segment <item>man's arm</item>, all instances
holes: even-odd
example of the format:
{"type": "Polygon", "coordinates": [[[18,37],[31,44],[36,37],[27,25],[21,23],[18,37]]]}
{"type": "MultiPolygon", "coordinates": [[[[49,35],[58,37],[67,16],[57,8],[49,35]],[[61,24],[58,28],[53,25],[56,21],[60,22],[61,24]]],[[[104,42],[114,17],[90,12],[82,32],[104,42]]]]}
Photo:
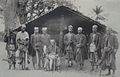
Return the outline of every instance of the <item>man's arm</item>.
{"type": "Polygon", "coordinates": [[[16,43],[19,43],[20,37],[20,33],[18,32],[16,36],[16,43]]]}
{"type": "Polygon", "coordinates": [[[30,39],[30,43],[32,46],[33,42],[33,35],[31,35],[30,39]]]}
{"type": "Polygon", "coordinates": [[[8,42],[8,38],[7,34],[8,36],[7,32],[4,37],[4,42],[8,43],[6,42],[8,42]]]}
{"type": "Polygon", "coordinates": [[[114,52],[116,53],[119,47],[119,43],[117,38],[118,37],[114,36],[114,48],[115,48],[114,52]]]}
{"type": "Polygon", "coordinates": [[[82,46],[85,46],[86,42],[86,36],[84,34],[83,37],[82,46]]]}
{"type": "Polygon", "coordinates": [[[68,44],[67,37],[68,36],[64,35],[64,44],[67,45],[68,44]]]}
{"type": "Polygon", "coordinates": [[[98,33],[98,37],[97,44],[97,49],[96,47],[97,51],[100,47],[101,43],[101,35],[102,34],[98,33]]]}

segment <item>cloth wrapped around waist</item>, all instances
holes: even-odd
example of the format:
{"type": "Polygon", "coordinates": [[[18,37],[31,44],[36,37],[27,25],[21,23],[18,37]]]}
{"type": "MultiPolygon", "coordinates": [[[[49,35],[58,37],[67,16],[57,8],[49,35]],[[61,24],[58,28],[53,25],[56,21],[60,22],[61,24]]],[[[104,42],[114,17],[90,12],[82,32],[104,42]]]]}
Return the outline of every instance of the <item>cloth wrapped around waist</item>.
{"type": "Polygon", "coordinates": [[[90,46],[90,52],[95,52],[96,48],[95,44],[93,43],[91,43],[90,46]]]}
{"type": "Polygon", "coordinates": [[[28,46],[27,46],[20,44],[18,48],[21,52],[22,51],[26,52],[28,50],[28,46]]]}

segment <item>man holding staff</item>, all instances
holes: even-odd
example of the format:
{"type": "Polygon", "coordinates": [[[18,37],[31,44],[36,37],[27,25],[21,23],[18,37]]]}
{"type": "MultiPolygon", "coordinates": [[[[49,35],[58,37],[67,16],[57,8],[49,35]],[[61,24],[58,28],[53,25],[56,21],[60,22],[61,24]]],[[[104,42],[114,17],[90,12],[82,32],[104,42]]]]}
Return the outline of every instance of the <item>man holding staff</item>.
{"type": "Polygon", "coordinates": [[[33,58],[33,65],[34,69],[39,69],[40,67],[41,64],[42,66],[42,56],[43,56],[41,44],[41,37],[39,33],[39,28],[38,27],[34,27],[34,34],[31,35],[31,37],[30,41],[31,45],[35,51],[34,53],[36,53],[35,57],[34,55],[33,58]],[[35,61],[36,61],[36,62],[35,63],[35,61]]]}
{"type": "Polygon", "coordinates": [[[80,67],[80,69],[82,69],[84,65],[84,54],[86,41],[86,37],[82,32],[83,28],[82,30],[82,27],[78,27],[78,34],[76,36],[76,60],[78,64],[80,67]]]}
{"type": "Polygon", "coordinates": [[[75,35],[76,34],[72,33],[73,29],[73,27],[74,26],[70,25],[68,27],[68,33],[64,35],[64,42],[65,46],[66,58],[68,63],[68,67],[72,67],[73,63],[72,61],[74,58],[75,54],[74,50],[75,44],[75,35]]]}

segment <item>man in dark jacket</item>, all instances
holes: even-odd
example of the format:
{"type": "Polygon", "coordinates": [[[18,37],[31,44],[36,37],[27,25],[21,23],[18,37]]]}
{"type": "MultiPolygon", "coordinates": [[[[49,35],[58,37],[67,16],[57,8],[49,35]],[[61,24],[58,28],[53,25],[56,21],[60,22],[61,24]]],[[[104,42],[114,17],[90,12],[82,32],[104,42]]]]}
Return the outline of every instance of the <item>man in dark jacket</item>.
{"type": "Polygon", "coordinates": [[[69,32],[68,33],[64,35],[64,42],[65,46],[66,58],[68,62],[68,66],[71,67],[73,63],[72,62],[73,58],[74,59],[75,54],[74,50],[75,44],[75,35],[76,34],[72,33],[73,29],[73,26],[71,25],[68,26],[68,30],[69,32]]]}
{"type": "Polygon", "coordinates": [[[83,29],[80,27],[78,27],[78,34],[76,36],[76,41],[75,39],[76,45],[76,60],[79,65],[80,65],[80,69],[82,69],[84,64],[84,54],[85,50],[86,46],[85,48],[86,42],[86,37],[82,32],[83,29]]]}

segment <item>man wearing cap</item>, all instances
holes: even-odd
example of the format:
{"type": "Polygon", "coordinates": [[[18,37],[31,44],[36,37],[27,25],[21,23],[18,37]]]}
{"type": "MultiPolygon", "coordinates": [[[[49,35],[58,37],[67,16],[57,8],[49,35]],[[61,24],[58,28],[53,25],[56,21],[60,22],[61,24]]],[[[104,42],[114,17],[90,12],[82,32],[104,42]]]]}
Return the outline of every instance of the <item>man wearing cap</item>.
{"type": "Polygon", "coordinates": [[[24,63],[25,63],[23,67],[22,68],[22,69],[26,68],[24,69],[28,69],[28,51],[29,41],[29,37],[28,32],[25,31],[26,27],[24,24],[21,26],[21,31],[18,32],[16,37],[16,41],[18,46],[18,49],[20,52],[19,56],[20,54],[19,58],[20,56],[20,60],[19,64],[22,65],[24,63]],[[25,59],[25,62],[23,62],[24,60],[22,59],[25,59]],[[24,66],[25,66],[25,67],[24,68],[24,66]]]}
{"type": "Polygon", "coordinates": [[[78,64],[80,67],[80,69],[82,69],[84,64],[84,53],[85,49],[86,45],[85,47],[86,43],[86,37],[82,32],[83,28],[82,30],[82,27],[78,27],[78,34],[76,36],[76,41],[75,39],[76,47],[76,60],[78,64]]]}
{"type": "Polygon", "coordinates": [[[30,43],[32,47],[35,51],[36,52],[32,52],[37,54],[34,56],[33,57],[33,65],[34,69],[39,69],[40,67],[41,65],[42,67],[42,56],[43,52],[42,54],[41,41],[41,35],[39,33],[39,28],[38,27],[34,27],[34,34],[32,34],[30,39],[30,43]],[[36,61],[36,62],[35,63],[35,61],[36,61]]]}
{"type": "Polygon", "coordinates": [[[101,38],[101,34],[97,32],[98,25],[97,27],[97,25],[93,25],[92,27],[92,31],[93,31],[90,35],[89,41],[90,55],[90,60],[92,68],[91,70],[93,71],[94,70],[94,66],[96,66],[97,69],[98,67],[98,57],[100,56],[99,51],[100,53],[100,46],[101,38]]]}
{"type": "Polygon", "coordinates": [[[105,75],[110,75],[111,74],[111,70],[112,70],[114,75],[115,73],[116,67],[115,62],[116,64],[116,53],[119,47],[119,45],[117,37],[110,32],[112,32],[110,28],[107,28],[106,31],[106,33],[104,37],[103,36],[102,45],[101,47],[103,51],[102,52],[102,58],[100,63],[102,71],[103,70],[108,69],[108,73],[105,75]]]}
{"type": "Polygon", "coordinates": [[[47,34],[47,27],[43,27],[42,29],[41,40],[43,51],[44,63],[44,68],[46,68],[47,64],[46,54],[47,50],[47,48],[50,44],[50,36],[51,35],[47,34]]]}
{"type": "Polygon", "coordinates": [[[72,33],[73,29],[73,27],[74,26],[70,25],[68,27],[68,33],[64,35],[64,42],[65,46],[66,58],[68,63],[68,67],[71,67],[73,65],[72,61],[74,58],[75,54],[74,50],[75,44],[75,35],[76,34],[72,33]]]}

